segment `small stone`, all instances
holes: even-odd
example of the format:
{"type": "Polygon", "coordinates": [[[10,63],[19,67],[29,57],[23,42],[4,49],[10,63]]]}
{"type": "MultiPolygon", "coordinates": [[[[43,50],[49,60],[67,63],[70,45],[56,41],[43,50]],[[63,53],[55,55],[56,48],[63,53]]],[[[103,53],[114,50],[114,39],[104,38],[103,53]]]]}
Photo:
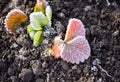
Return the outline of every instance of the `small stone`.
{"type": "Polygon", "coordinates": [[[19,54],[24,55],[25,54],[25,50],[23,46],[19,51],[19,54]]]}
{"type": "Polygon", "coordinates": [[[61,18],[65,18],[65,14],[61,12],[57,15],[61,18]]]}
{"type": "Polygon", "coordinates": [[[50,26],[45,26],[44,33],[43,31],[43,36],[48,38],[49,37],[55,35],[56,33],[54,29],[55,28],[48,27],[50,26]]]}
{"type": "Polygon", "coordinates": [[[33,74],[31,69],[27,69],[26,68],[22,69],[22,70],[20,74],[19,73],[19,78],[20,78],[25,82],[30,82],[33,78],[33,74]]]}
{"type": "Polygon", "coordinates": [[[34,61],[31,61],[31,64],[30,62],[34,75],[40,75],[42,73],[41,70],[41,65],[40,61],[36,60],[32,60],[34,61]]]}
{"type": "Polygon", "coordinates": [[[61,22],[59,21],[58,20],[55,24],[55,28],[56,28],[58,34],[61,34],[65,29],[61,22]]]}
{"type": "Polygon", "coordinates": [[[86,66],[83,70],[84,73],[87,73],[89,70],[88,66],[87,68],[86,66]]]}
{"type": "Polygon", "coordinates": [[[101,63],[101,61],[97,58],[91,63],[94,65],[100,65],[101,63]]]}
{"type": "Polygon", "coordinates": [[[42,64],[42,67],[45,68],[49,65],[44,61],[42,64]]]}
{"type": "Polygon", "coordinates": [[[29,50],[25,50],[27,49],[23,47],[19,50],[19,55],[25,56],[25,57],[29,56],[30,52],[29,50]]]}
{"type": "Polygon", "coordinates": [[[77,68],[77,65],[75,65],[71,68],[74,70],[78,69],[77,68]]]}
{"type": "Polygon", "coordinates": [[[119,34],[119,30],[115,31],[111,34],[114,36],[120,35],[119,34]]]}
{"type": "Polygon", "coordinates": [[[11,46],[11,48],[17,48],[19,46],[15,43],[14,42],[11,46]]]}
{"type": "MultiPolygon", "coordinates": [[[[4,8],[2,11],[3,14],[9,13],[7,12],[11,9],[7,8],[4,8]]],[[[5,0],[3,0],[3,1],[4,1],[5,0]]]]}
{"type": "Polygon", "coordinates": [[[94,66],[90,68],[92,69],[90,70],[98,72],[98,68],[95,66],[94,66]]]}
{"type": "MultiPolygon", "coordinates": [[[[111,6],[112,4],[114,7],[118,7],[117,2],[116,3],[117,0],[116,1],[112,2],[111,6]]],[[[120,0],[118,0],[118,1],[119,1],[120,0]]]]}
{"type": "Polygon", "coordinates": [[[84,11],[87,11],[91,10],[91,6],[87,5],[89,6],[85,6],[84,11]]]}
{"type": "Polygon", "coordinates": [[[26,60],[27,58],[25,56],[21,55],[15,55],[17,60],[19,59],[22,60],[26,60]]]}
{"type": "Polygon", "coordinates": [[[49,44],[49,41],[46,39],[44,39],[42,43],[47,44],[49,44]]]}

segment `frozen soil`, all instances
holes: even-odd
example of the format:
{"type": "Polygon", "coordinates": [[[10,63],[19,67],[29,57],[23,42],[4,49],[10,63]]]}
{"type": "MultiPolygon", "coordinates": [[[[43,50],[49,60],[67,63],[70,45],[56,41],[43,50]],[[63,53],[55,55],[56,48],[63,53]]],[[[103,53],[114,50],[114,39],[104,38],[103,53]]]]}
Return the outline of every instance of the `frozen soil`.
{"type": "MultiPolygon", "coordinates": [[[[42,51],[46,48],[44,47],[50,46],[52,42],[45,40],[46,44],[42,44],[38,47],[34,47],[26,31],[27,26],[30,22],[28,20],[26,24],[21,25],[19,29],[20,34],[16,36],[15,36],[11,34],[7,31],[6,30],[4,26],[4,21],[5,17],[10,10],[16,8],[23,10],[28,16],[33,10],[33,7],[35,3],[35,0],[12,0],[14,1],[6,0],[0,0],[0,54],[0,82],[120,82],[120,1],[118,0],[109,0],[111,4],[110,6],[107,5],[106,0],[47,0],[52,8],[53,12],[53,21],[52,26],[56,31],[56,32],[64,37],[66,29],[66,27],[70,18],[76,18],[82,20],[85,26],[86,30],[86,36],[88,40],[91,47],[91,56],[84,62],[77,65],[75,64],[68,63],[59,58],[60,59],[55,59],[51,56],[42,51]]],[[[54,38],[54,36],[50,36],[50,40],[54,38]]]]}

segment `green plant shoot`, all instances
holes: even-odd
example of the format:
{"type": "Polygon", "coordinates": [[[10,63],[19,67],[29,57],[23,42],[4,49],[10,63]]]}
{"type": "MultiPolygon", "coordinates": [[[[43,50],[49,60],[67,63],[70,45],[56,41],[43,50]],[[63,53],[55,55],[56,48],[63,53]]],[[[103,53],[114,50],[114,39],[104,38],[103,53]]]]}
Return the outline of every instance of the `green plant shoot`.
{"type": "Polygon", "coordinates": [[[39,46],[42,41],[43,37],[42,38],[43,31],[39,31],[35,33],[33,43],[35,46],[39,46]]]}
{"type": "Polygon", "coordinates": [[[46,0],[37,0],[37,2],[34,8],[34,12],[30,14],[30,25],[28,25],[27,32],[29,35],[31,39],[32,41],[33,39],[33,43],[35,46],[39,46],[43,39],[43,35],[42,37],[43,33],[42,35],[45,26],[47,26],[51,27],[52,12],[51,8],[48,4],[46,0]]]}
{"type": "Polygon", "coordinates": [[[34,39],[34,36],[36,32],[32,27],[31,25],[28,25],[27,30],[27,32],[32,40],[34,39]]]}
{"type": "Polygon", "coordinates": [[[44,26],[50,25],[48,24],[50,23],[48,18],[41,12],[34,12],[30,14],[30,23],[34,30],[42,30],[44,26]]]}
{"type": "Polygon", "coordinates": [[[37,0],[37,1],[34,7],[34,12],[41,12],[45,13],[45,9],[48,4],[49,3],[45,0],[37,0]]]}
{"type": "Polygon", "coordinates": [[[46,8],[46,15],[50,22],[51,22],[52,16],[52,11],[50,6],[48,5],[46,8]]]}

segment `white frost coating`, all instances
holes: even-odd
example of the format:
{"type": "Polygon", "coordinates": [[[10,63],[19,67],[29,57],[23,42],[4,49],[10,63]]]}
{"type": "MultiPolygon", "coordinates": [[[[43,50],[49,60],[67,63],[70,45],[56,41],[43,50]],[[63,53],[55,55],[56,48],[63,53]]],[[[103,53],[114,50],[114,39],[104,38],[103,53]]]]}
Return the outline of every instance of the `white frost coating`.
{"type": "Polygon", "coordinates": [[[67,30],[65,36],[66,39],[68,35],[68,33],[70,30],[70,29],[75,27],[77,29],[75,33],[74,31],[74,35],[70,37],[72,38],[70,39],[72,39],[79,35],[80,36],[85,36],[85,33],[86,29],[85,31],[84,26],[82,22],[83,21],[73,18],[71,20],[70,18],[68,25],[67,26],[67,30]],[[76,21],[79,25],[80,23],[80,27],[76,27],[74,23],[72,22],[76,21]],[[71,25],[74,25],[74,27],[71,27],[71,25]]]}
{"type": "Polygon", "coordinates": [[[87,60],[90,55],[90,47],[88,43],[88,42],[85,37],[81,36],[77,36],[77,37],[70,41],[69,41],[65,44],[64,45],[64,46],[60,54],[62,59],[68,62],[79,64],[79,62],[84,62],[86,58],[87,60]],[[87,49],[87,53],[86,51],[87,49]]]}
{"type": "Polygon", "coordinates": [[[34,12],[30,14],[30,23],[34,30],[41,30],[43,26],[48,26],[49,21],[48,20],[46,16],[41,12],[34,12]]]}

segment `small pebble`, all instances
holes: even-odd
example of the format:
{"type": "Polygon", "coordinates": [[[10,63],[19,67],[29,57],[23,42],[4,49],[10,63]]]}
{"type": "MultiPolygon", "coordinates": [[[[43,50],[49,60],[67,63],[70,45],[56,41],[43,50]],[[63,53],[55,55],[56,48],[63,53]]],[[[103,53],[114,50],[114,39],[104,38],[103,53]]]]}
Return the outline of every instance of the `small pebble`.
{"type": "Polygon", "coordinates": [[[101,63],[101,61],[97,58],[91,63],[94,65],[100,65],[101,63]]]}
{"type": "Polygon", "coordinates": [[[23,47],[19,50],[19,54],[24,55],[26,52],[24,47],[23,47]]]}
{"type": "Polygon", "coordinates": [[[56,33],[54,29],[55,28],[52,28],[48,26],[46,26],[43,33],[43,36],[48,38],[49,37],[55,35],[56,33]]]}
{"type": "Polygon", "coordinates": [[[91,10],[91,6],[85,6],[84,11],[88,11],[91,10]]]}
{"type": "Polygon", "coordinates": [[[31,69],[27,69],[26,68],[22,69],[22,70],[20,74],[19,73],[19,78],[20,78],[25,82],[30,82],[33,78],[33,74],[31,69]]]}
{"type": "Polygon", "coordinates": [[[42,64],[42,67],[45,68],[49,65],[44,61],[42,64]]]}
{"type": "Polygon", "coordinates": [[[2,11],[3,14],[5,14],[9,12],[9,8],[4,8],[2,11]]]}
{"type": "Polygon", "coordinates": [[[119,34],[119,30],[115,31],[111,34],[114,36],[120,35],[119,34]]]}
{"type": "Polygon", "coordinates": [[[56,28],[58,34],[60,34],[64,31],[62,30],[66,30],[65,29],[61,22],[59,21],[58,20],[55,24],[55,28],[56,28]]]}
{"type": "Polygon", "coordinates": [[[78,69],[77,68],[77,65],[75,65],[71,68],[74,70],[78,69]]]}
{"type": "Polygon", "coordinates": [[[84,73],[87,73],[89,70],[90,69],[86,66],[83,70],[84,73]]]}
{"type": "Polygon", "coordinates": [[[58,12],[58,17],[63,18],[65,18],[65,14],[61,12],[59,14],[58,12]]]}
{"type": "Polygon", "coordinates": [[[34,75],[40,75],[42,73],[41,70],[41,65],[40,61],[36,60],[32,60],[34,61],[31,61],[31,64],[30,62],[34,75]]]}
{"type": "Polygon", "coordinates": [[[18,46],[18,44],[14,43],[13,43],[10,48],[17,48],[18,46]]]}

